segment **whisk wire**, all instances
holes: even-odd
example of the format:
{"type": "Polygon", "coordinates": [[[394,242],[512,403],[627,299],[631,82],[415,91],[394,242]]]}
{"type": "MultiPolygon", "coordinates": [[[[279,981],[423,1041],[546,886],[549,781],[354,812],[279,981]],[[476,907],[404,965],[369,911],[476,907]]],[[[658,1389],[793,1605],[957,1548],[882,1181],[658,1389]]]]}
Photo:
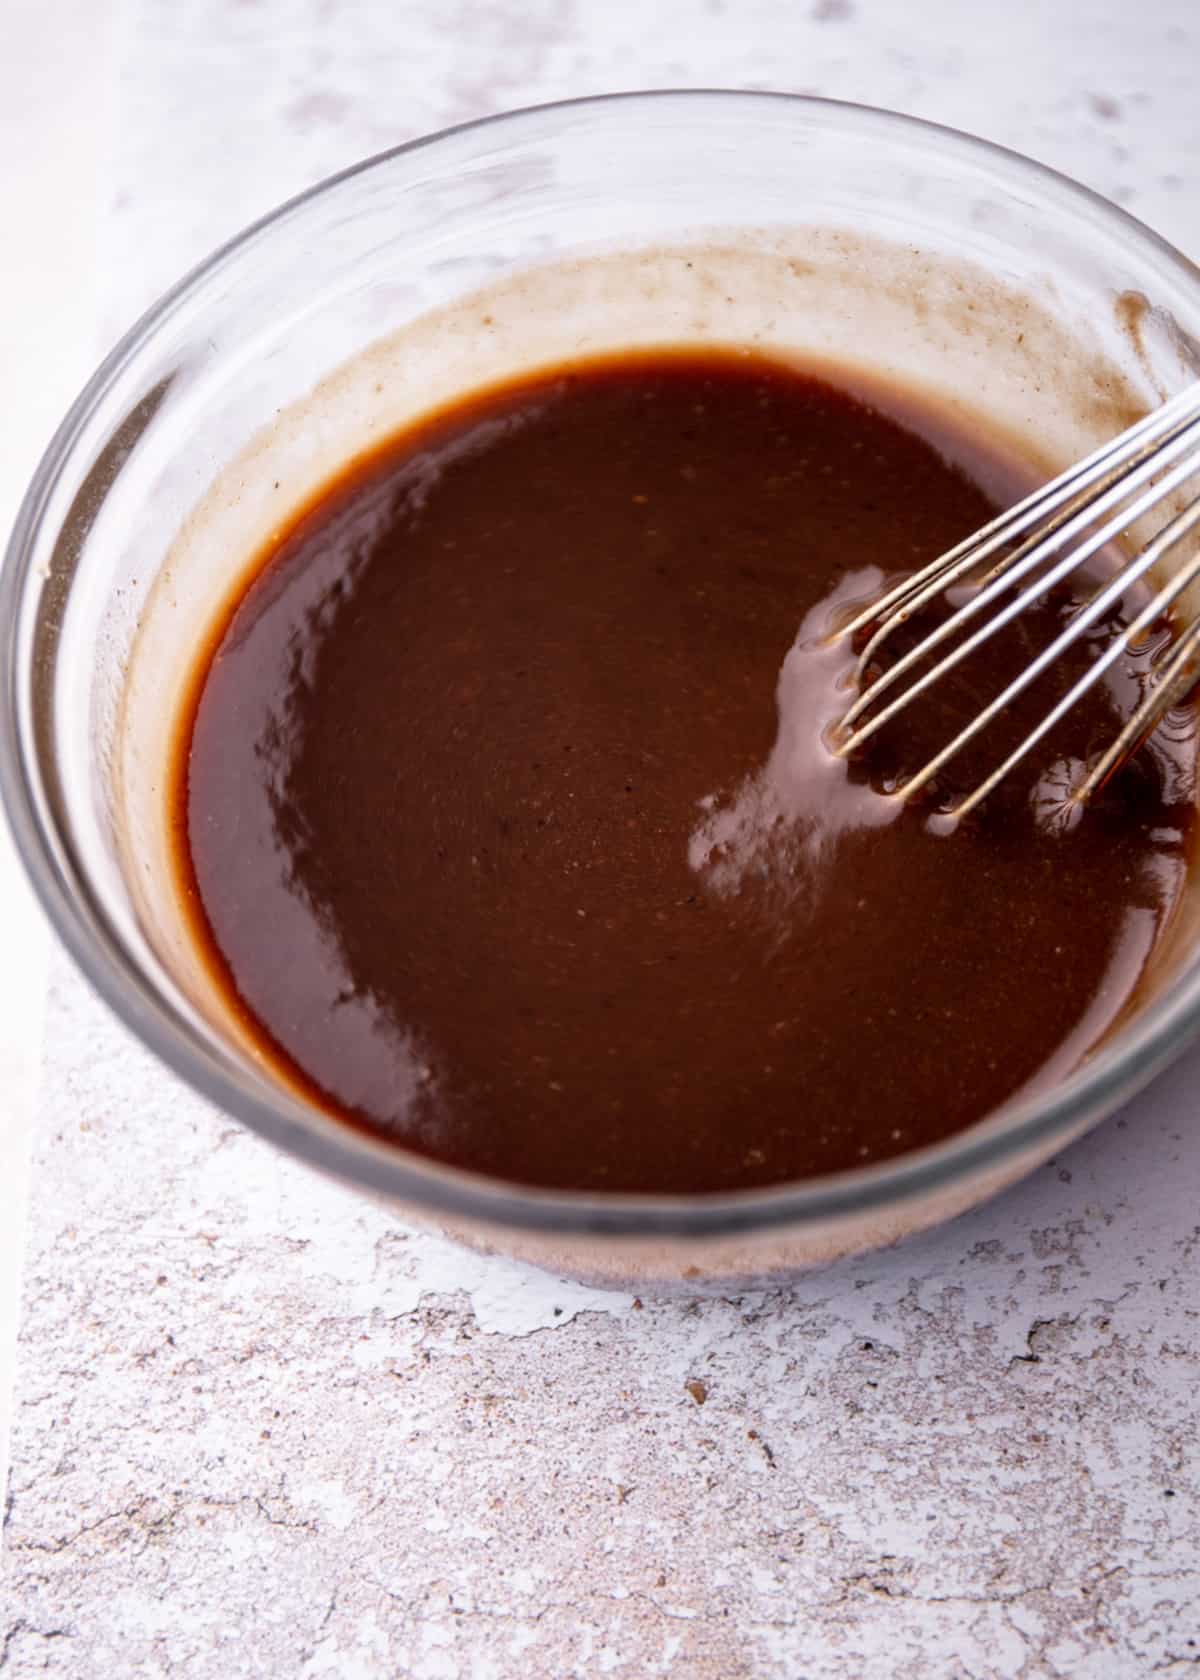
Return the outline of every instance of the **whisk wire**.
{"type": "MultiPolygon", "coordinates": [[[[1118,635],[1041,721],[973,792],[957,806],[956,815],[962,817],[975,808],[1012,769],[1045,737],[1144,631],[1157,622],[1186,588],[1200,576],[1200,548],[1178,573],[1118,635]]],[[[1140,741],[1150,709],[1161,699],[1161,685],[1168,680],[1169,670],[1164,672],[1111,747],[1076,790],[1075,797],[1081,801],[1102,784],[1110,770],[1140,741]]],[[[1200,521],[1200,498],[1181,513],[1153,542],[1139,569],[1143,573],[1178,544],[1200,521]]],[[[1104,604],[1092,618],[1119,597],[1128,581],[1121,575],[1088,605],[1104,604]]],[[[1073,639],[1074,620],[1046,653],[1043,668],[1073,639]]],[[[1200,636],[1200,620],[1181,638],[1180,649],[1186,653],[1200,636]]],[[[988,709],[988,721],[998,714],[1010,696],[1002,694],[988,709]]]]}
{"type": "MultiPolygon", "coordinates": [[[[1144,742],[1172,706],[1184,697],[1195,684],[1197,676],[1197,650],[1200,645],[1200,619],[1184,632],[1157,681],[1112,744],[1091,769],[1074,795],[1081,803],[1099,789],[1117,767],[1144,742]]],[[[1196,560],[1191,576],[1200,574],[1200,560],[1196,560]]]]}
{"type": "MultiPolygon", "coordinates": [[[[856,662],[860,691],[837,727],[832,749],[842,757],[852,752],[1041,597],[1061,583],[1200,473],[1200,380],[1133,427],[896,586],[838,630],[835,639],[845,639],[874,626],[856,662]],[[867,679],[888,636],[958,582],[979,579],[983,566],[1001,554],[964,603],[891,664],[867,679]],[[1031,579],[1012,598],[875,711],[882,697],[1023,579],[1031,579]]],[[[1200,500],[1197,496],[1076,610],[1062,631],[995,698],[895,792],[899,799],[915,794],[1118,601],[1119,597],[1200,526],[1200,500]]],[[[973,809],[1046,734],[1146,628],[1161,618],[1200,574],[1200,549],[1157,593],[1009,755],[955,808],[954,817],[973,809]]],[[[1178,638],[1163,668],[1152,673],[1147,693],[1112,745],[1090,770],[1073,797],[1085,799],[1156,725],[1169,706],[1194,683],[1200,636],[1200,616],[1178,638]]]]}
{"type": "MultiPolygon", "coordinates": [[[[926,690],[1025,609],[1113,541],[1126,527],[1146,514],[1200,470],[1199,462],[1186,459],[1105,523],[1036,580],[887,707],[842,740],[836,748],[842,756],[864,742],[908,701],[926,690]]],[[[1096,503],[1073,518],[1049,539],[1034,543],[1015,563],[982,589],[864,691],[843,718],[843,730],[901,676],[925,658],[1000,595],[1058,551],[1062,545],[1094,523],[1095,515],[1118,498],[1110,490],[1096,503]]],[[[1122,575],[1131,580],[1147,568],[1137,559],[1122,575]]],[[[1155,462],[1137,468],[1138,482],[1143,481],[1152,465],[1156,471],[1161,463],[1155,462]]],[[[1192,444],[1185,437],[1169,447],[1177,451],[1192,444]]],[[[1118,487],[1127,495],[1129,484],[1118,487]]],[[[1040,664],[1029,679],[1044,667],[1040,664]]]]}
{"type": "MultiPolygon", "coordinates": [[[[907,578],[865,608],[838,631],[838,639],[855,636],[867,623],[883,621],[875,635],[881,639],[915,610],[906,598],[921,591],[928,582],[944,588],[1035,524],[1045,514],[1059,508],[1121,471],[1124,465],[1135,465],[1200,415],[1200,381],[1161,406],[1118,437],[1098,447],[1093,453],[995,518],[979,530],[907,578]]],[[[874,646],[870,641],[863,651],[862,660],[868,661],[874,646]]]]}

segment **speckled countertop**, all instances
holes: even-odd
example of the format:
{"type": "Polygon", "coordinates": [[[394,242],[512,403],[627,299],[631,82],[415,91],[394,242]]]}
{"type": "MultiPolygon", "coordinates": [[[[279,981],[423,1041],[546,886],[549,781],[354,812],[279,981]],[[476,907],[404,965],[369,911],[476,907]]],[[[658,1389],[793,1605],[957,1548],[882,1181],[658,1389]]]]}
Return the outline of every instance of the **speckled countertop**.
{"type": "MultiPolygon", "coordinates": [[[[598,1294],[416,1234],[269,1150],[180,1087],[121,1032],[61,958],[53,967],[34,1154],[0,1628],[0,1669],[7,1676],[322,1676],[464,1680],[669,1675],[699,1680],[1183,1675],[1200,1665],[1200,1293],[1200,1158],[1194,1053],[1123,1114],[1003,1199],[919,1241],[817,1274],[788,1291],[689,1304],[598,1294]]],[[[362,0],[124,0],[115,7],[115,94],[101,203],[100,336],[109,338],[165,283],[252,215],[354,157],[449,122],[519,103],[617,87],[708,83],[806,90],[905,108],[1014,144],[1085,179],[1200,253],[1200,22],[1192,0],[981,6],[958,0],[656,0],[447,0],[435,6],[362,0]]]]}

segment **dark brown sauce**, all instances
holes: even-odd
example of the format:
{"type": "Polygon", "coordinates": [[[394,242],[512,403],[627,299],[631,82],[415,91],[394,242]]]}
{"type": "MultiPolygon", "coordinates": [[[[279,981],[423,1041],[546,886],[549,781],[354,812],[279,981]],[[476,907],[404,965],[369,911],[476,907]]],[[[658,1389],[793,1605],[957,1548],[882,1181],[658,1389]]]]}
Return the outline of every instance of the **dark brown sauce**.
{"type": "MultiPolygon", "coordinates": [[[[1139,691],[1136,661],[1093,695],[976,816],[950,835],[931,832],[928,806],[899,809],[876,790],[933,749],[1058,628],[1073,602],[1059,595],[1032,612],[857,766],[831,760],[818,735],[844,705],[848,652],[823,644],[837,613],[955,542],[1028,487],[1028,473],[899,392],[895,419],[822,380],[747,355],[675,352],[591,363],[474,396],[357,462],[276,541],[200,661],[175,771],[179,873],[200,941],[227,996],[278,1071],[342,1117],[436,1158],[532,1185],[693,1193],[763,1185],[873,1162],[950,1135],[1079,1062],[1129,999],[1182,888],[1192,821],[1194,741],[1189,718],[1158,736],[1069,834],[1054,820],[1073,767],[1117,730],[1139,691]]],[[[1104,627],[1005,723],[1027,728],[1097,646],[1104,627]]],[[[998,761],[992,740],[953,767],[960,786],[998,761]]]]}

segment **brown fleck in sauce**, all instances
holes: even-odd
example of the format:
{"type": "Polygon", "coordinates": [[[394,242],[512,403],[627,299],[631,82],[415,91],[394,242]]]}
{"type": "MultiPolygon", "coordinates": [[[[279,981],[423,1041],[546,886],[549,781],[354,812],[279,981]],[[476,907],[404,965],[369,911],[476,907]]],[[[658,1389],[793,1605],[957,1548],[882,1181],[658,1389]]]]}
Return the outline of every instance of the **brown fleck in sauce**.
{"type": "MultiPolygon", "coordinates": [[[[541,376],[469,398],[356,463],[277,540],[199,663],[175,774],[180,881],[215,972],[275,1067],[336,1114],[431,1156],[531,1185],[695,1193],[762,1185],[872,1162],[958,1132],[1029,1086],[1062,1077],[1099,1038],[1129,997],[1182,887],[1192,820],[1194,740],[1188,718],[1162,733],[1069,834],[1052,820],[1074,761],[1111,736],[1135,701],[1137,668],[1122,669],[967,823],[948,836],[876,792],[903,762],[916,763],[1059,626],[1070,600],[1049,600],[867,760],[847,769],[820,748],[817,731],[845,705],[846,653],[820,645],[837,611],[952,544],[1028,485],[984,440],[953,434],[909,394],[897,393],[893,417],[805,373],[732,352],[626,356],[541,376]]],[[[964,782],[997,761],[993,742],[955,768],[964,782]]],[[[1009,720],[1030,724],[1048,703],[1042,687],[1009,720]]],[[[1078,675],[1088,650],[1050,684],[1078,675]]]]}

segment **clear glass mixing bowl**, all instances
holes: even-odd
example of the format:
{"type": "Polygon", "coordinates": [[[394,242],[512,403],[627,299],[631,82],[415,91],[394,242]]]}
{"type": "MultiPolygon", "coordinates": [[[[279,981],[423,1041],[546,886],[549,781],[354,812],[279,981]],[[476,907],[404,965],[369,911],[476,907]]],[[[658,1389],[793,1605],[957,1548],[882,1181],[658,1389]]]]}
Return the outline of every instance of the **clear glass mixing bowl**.
{"type": "Polygon", "coordinates": [[[20,511],[0,580],[0,789],[22,858],[55,928],[100,995],[161,1059],[215,1104],[293,1154],[460,1236],[594,1278],[699,1284],[773,1274],[891,1239],[958,1211],[1014,1179],[1128,1097],[1184,1044],[1200,1018],[1195,906],[1186,906],[1151,993],[1114,1034],[1056,1087],[936,1146],[882,1165],[764,1191],[686,1199],[537,1192],[438,1166],[345,1127],[277,1086],[204,996],[161,878],[156,779],[189,638],[277,513],[276,480],[299,501],[345,456],[437,398],[514,366],[624,343],[716,339],[870,364],[1005,427],[1050,468],[1196,376],[1200,271],[1118,208],[1030,161],[976,140],[885,112],[783,95],[695,92],[623,96],[527,110],[450,131],[363,163],[279,209],[213,256],[146,313],[93,376],[52,440],[20,511]]]}

